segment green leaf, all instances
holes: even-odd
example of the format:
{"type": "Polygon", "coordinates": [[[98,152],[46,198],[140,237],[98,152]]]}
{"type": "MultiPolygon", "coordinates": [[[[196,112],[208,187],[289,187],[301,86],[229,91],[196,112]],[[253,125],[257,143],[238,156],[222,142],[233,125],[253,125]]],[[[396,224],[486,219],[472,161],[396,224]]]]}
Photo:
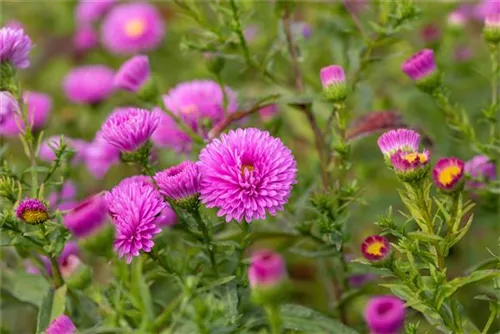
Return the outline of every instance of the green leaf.
{"type": "Polygon", "coordinates": [[[37,324],[37,328],[36,333],[39,334],[43,333],[50,323],[54,297],[54,289],[50,287],[47,291],[40,305],[38,315],[37,324]]]}
{"type": "Polygon", "coordinates": [[[227,284],[236,278],[236,276],[229,276],[221,278],[209,283],[199,290],[204,291],[209,291],[218,286],[227,284]]]}
{"type": "Polygon", "coordinates": [[[56,290],[54,294],[51,312],[50,319],[50,321],[52,321],[59,316],[65,312],[66,301],[66,297],[67,289],[66,285],[63,285],[56,290]]]}
{"type": "Polygon", "coordinates": [[[143,314],[143,321],[147,321],[148,319],[152,321],[154,318],[153,305],[149,287],[146,283],[142,271],[143,258],[137,258],[132,264],[132,284],[134,292],[136,299],[140,301],[140,307],[143,314]]]}
{"type": "Polygon", "coordinates": [[[439,236],[432,234],[420,231],[414,231],[416,232],[411,232],[407,234],[409,235],[407,236],[412,237],[418,240],[429,242],[436,242],[444,241],[442,240],[444,239],[439,236]]]}
{"type": "Polygon", "coordinates": [[[29,303],[35,306],[39,306],[42,301],[44,297],[44,293],[49,287],[49,285],[45,279],[40,275],[34,275],[22,272],[20,272],[9,278],[12,280],[12,287],[10,291],[14,297],[23,302],[29,303]]]}
{"type": "Polygon", "coordinates": [[[324,333],[347,334],[357,334],[358,332],[346,326],[339,321],[329,317],[321,313],[303,306],[291,304],[286,304],[281,306],[280,311],[283,323],[283,327],[286,329],[308,333],[324,333]]]}

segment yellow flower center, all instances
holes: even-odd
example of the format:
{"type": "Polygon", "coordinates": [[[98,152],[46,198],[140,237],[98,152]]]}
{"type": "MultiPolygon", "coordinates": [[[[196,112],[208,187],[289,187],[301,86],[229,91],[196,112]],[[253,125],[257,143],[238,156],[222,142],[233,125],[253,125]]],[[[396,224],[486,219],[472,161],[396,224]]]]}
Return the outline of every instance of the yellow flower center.
{"type": "Polygon", "coordinates": [[[31,224],[37,224],[45,222],[49,218],[48,213],[44,211],[32,210],[25,210],[22,214],[22,218],[26,223],[31,224]]]}
{"type": "Polygon", "coordinates": [[[404,156],[403,159],[411,163],[416,161],[418,158],[420,162],[425,162],[427,161],[427,157],[425,154],[419,153],[409,153],[404,156]]]}
{"type": "Polygon", "coordinates": [[[143,19],[137,18],[130,20],[126,23],[125,28],[125,33],[130,37],[137,37],[141,36],[144,32],[146,28],[146,23],[143,19]]]}
{"type": "Polygon", "coordinates": [[[438,178],[439,182],[444,185],[448,185],[452,183],[456,178],[456,177],[460,175],[462,171],[460,167],[455,165],[451,165],[451,166],[446,167],[439,173],[438,178]]]}
{"type": "Polygon", "coordinates": [[[379,241],[375,241],[369,245],[368,246],[366,249],[366,252],[371,255],[376,256],[383,256],[382,251],[385,247],[384,243],[379,241]]]}
{"type": "Polygon", "coordinates": [[[192,104],[183,108],[182,111],[183,114],[188,115],[194,114],[198,112],[198,109],[196,105],[192,104]]]}
{"type": "Polygon", "coordinates": [[[253,166],[249,165],[242,165],[241,168],[241,173],[243,177],[245,173],[245,171],[250,172],[254,170],[255,168],[253,166]]]}

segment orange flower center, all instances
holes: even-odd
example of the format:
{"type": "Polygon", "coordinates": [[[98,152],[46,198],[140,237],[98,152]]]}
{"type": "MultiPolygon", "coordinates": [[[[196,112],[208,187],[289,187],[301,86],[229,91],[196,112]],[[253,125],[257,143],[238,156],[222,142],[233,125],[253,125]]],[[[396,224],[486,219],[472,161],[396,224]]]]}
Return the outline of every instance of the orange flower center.
{"type": "Polygon", "coordinates": [[[366,252],[371,255],[376,256],[383,256],[382,251],[385,247],[385,243],[379,241],[375,241],[369,245],[368,246],[366,249],[366,252]]]}
{"type": "Polygon", "coordinates": [[[243,177],[245,173],[245,170],[246,172],[250,172],[254,170],[255,168],[253,166],[249,165],[242,165],[241,168],[241,173],[243,177]]]}
{"type": "Polygon", "coordinates": [[[186,115],[189,115],[194,114],[198,112],[198,109],[196,105],[192,104],[187,106],[183,108],[182,109],[182,113],[186,115]]]}
{"type": "Polygon", "coordinates": [[[456,177],[460,175],[462,171],[460,167],[455,165],[451,165],[451,166],[446,167],[439,173],[438,178],[439,182],[444,185],[448,185],[452,183],[456,178],[456,177]]]}
{"type": "Polygon", "coordinates": [[[32,210],[25,210],[22,214],[22,218],[26,223],[31,224],[38,224],[44,222],[49,219],[48,213],[44,211],[32,210]]]}
{"type": "Polygon", "coordinates": [[[130,20],[126,23],[125,28],[125,33],[130,37],[137,37],[141,36],[144,32],[146,28],[146,23],[143,19],[137,18],[130,20]]]}
{"type": "Polygon", "coordinates": [[[420,162],[425,162],[427,161],[427,157],[425,154],[419,153],[409,153],[404,156],[403,159],[411,163],[415,162],[418,158],[420,162]]]}

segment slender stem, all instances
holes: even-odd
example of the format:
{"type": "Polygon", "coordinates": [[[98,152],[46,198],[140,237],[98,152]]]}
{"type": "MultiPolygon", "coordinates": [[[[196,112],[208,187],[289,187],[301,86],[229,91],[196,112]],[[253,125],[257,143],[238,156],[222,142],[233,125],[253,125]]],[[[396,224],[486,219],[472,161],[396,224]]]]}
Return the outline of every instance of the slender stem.
{"type": "Polygon", "coordinates": [[[282,332],[282,322],[279,310],[279,306],[277,305],[268,305],[264,307],[264,308],[270,324],[271,334],[281,334],[282,332]]]}
{"type": "Polygon", "coordinates": [[[498,96],[500,74],[499,53],[500,49],[498,44],[490,44],[490,56],[492,68],[491,91],[491,104],[490,109],[488,115],[488,120],[490,124],[490,144],[494,143],[496,138],[496,131],[497,113],[499,109],[498,96]]]}
{"type": "MultiPolygon", "coordinates": [[[[56,259],[53,254],[48,254],[52,270],[52,277],[54,285],[56,289],[63,285],[64,285],[64,280],[61,274],[59,266],[56,259]]],[[[40,225],[40,227],[45,241],[48,245],[50,243],[45,226],[44,224],[40,225]]]]}
{"type": "Polygon", "coordinates": [[[180,294],[172,300],[163,311],[156,319],[154,322],[154,329],[158,331],[169,321],[171,317],[173,312],[178,310],[178,308],[182,300],[183,296],[184,295],[180,294]]]}
{"type": "Polygon", "coordinates": [[[191,214],[195,220],[204,237],[205,245],[205,250],[210,260],[213,269],[216,276],[218,276],[217,264],[215,258],[214,247],[212,243],[211,236],[208,230],[205,222],[201,216],[200,212],[198,207],[196,210],[192,210],[191,214]]]}
{"type": "Polygon", "coordinates": [[[490,314],[490,315],[486,324],[484,328],[481,333],[482,334],[487,334],[489,330],[489,329],[493,323],[498,313],[496,307],[490,314]]]}
{"type": "Polygon", "coordinates": [[[243,53],[247,63],[251,64],[253,63],[247,42],[242,29],[241,22],[239,14],[239,11],[235,0],[230,0],[231,10],[232,10],[234,27],[235,31],[238,36],[243,53]]]}

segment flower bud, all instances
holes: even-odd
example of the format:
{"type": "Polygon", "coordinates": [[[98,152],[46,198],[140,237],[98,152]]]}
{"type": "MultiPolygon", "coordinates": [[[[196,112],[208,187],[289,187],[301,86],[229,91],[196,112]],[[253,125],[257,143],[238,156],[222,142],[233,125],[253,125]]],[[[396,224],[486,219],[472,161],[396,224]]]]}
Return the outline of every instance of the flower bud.
{"type": "Polygon", "coordinates": [[[424,179],[427,175],[429,171],[430,167],[430,153],[428,150],[424,150],[423,153],[415,152],[405,152],[399,151],[391,156],[391,161],[393,168],[397,175],[403,182],[414,183],[418,183],[424,179]]]}
{"type": "Polygon", "coordinates": [[[169,168],[156,174],[154,177],[162,194],[173,201],[182,208],[192,211],[197,209],[199,205],[199,187],[201,176],[198,166],[194,163],[190,161],[185,161],[180,164],[169,168]]]}
{"type": "Polygon", "coordinates": [[[402,66],[402,71],[406,73],[409,78],[415,82],[418,88],[425,92],[430,93],[437,89],[441,84],[441,76],[437,68],[433,50],[429,49],[424,49],[415,54],[404,62],[402,66]]]}
{"type": "Polygon", "coordinates": [[[138,55],[123,63],[118,71],[115,75],[114,80],[114,86],[125,90],[137,93],[145,84],[149,80],[151,76],[150,70],[149,61],[148,57],[144,55],[138,55]]]}
{"type": "Polygon", "coordinates": [[[65,315],[61,315],[54,319],[44,333],[49,334],[72,334],[77,332],[77,329],[73,323],[70,318],[65,315]]]}
{"type": "Polygon", "coordinates": [[[347,96],[347,86],[345,80],[345,75],[344,70],[341,66],[337,65],[331,65],[321,69],[320,76],[323,87],[324,94],[326,98],[332,102],[341,102],[345,100],[347,96]]]}
{"type": "Polygon", "coordinates": [[[393,296],[380,296],[370,299],[365,309],[364,314],[365,320],[372,334],[399,334],[403,328],[405,317],[405,309],[404,302],[393,296]]]}
{"type": "Polygon", "coordinates": [[[485,16],[484,19],[484,23],[483,34],[486,41],[493,44],[498,44],[500,41],[500,5],[497,1],[490,0],[492,1],[485,1],[484,8],[483,8],[485,16]]]}
{"type": "Polygon", "coordinates": [[[286,294],[288,279],[284,259],[278,254],[268,250],[263,250],[253,254],[248,272],[248,277],[251,289],[252,300],[257,304],[263,305],[270,304],[279,304],[286,294]]]}
{"type": "Polygon", "coordinates": [[[49,218],[48,208],[41,200],[30,198],[24,198],[19,204],[16,209],[16,216],[24,222],[32,225],[39,224],[46,222],[49,218]]]}
{"type": "Polygon", "coordinates": [[[458,192],[462,190],[464,186],[464,163],[462,160],[452,157],[448,158],[443,158],[438,161],[434,167],[433,172],[432,170],[434,183],[441,191],[451,194],[458,192]]]}

